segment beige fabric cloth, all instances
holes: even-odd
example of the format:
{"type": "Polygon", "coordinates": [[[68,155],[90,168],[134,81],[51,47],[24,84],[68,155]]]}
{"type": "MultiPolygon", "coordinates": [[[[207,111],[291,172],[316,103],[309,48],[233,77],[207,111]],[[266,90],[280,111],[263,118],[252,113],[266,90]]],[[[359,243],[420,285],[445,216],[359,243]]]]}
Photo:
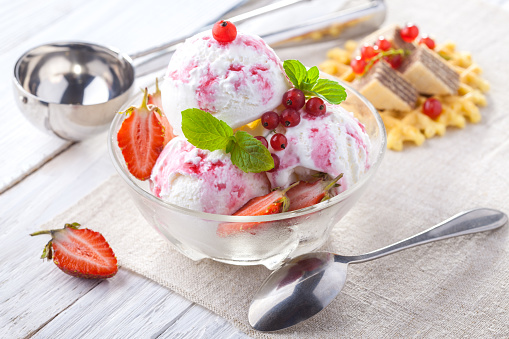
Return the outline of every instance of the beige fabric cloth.
{"type": "MultiPolygon", "coordinates": [[[[122,266],[149,278],[204,306],[230,321],[241,330],[256,338],[427,337],[509,337],[509,226],[493,232],[465,236],[415,248],[370,262],[351,266],[347,283],[339,297],[324,311],[312,320],[280,333],[265,334],[252,331],[247,321],[248,304],[256,289],[270,272],[263,267],[239,267],[207,261],[193,262],[171,248],[145,221],[127,196],[127,187],[115,175],[72,208],[47,224],[55,225],[74,220],[103,233],[115,251],[122,266]]],[[[483,121],[462,130],[450,129],[445,136],[427,141],[422,147],[408,147],[401,153],[389,151],[378,173],[360,201],[336,227],[326,248],[342,254],[357,254],[376,249],[416,233],[460,211],[482,206],[496,208],[509,213],[509,115],[507,111],[509,104],[509,72],[507,36],[509,32],[509,14],[480,1],[414,1],[388,0],[388,23],[413,21],[440,41],[449,39],[457,42],[459,49],[471,51],[475,59],[485,70],[484,76],[490,81],[489,106],[482,110],[483,121]]],[[[314,57],[321,61],[323,55],[313,50],[314,57]]]]}

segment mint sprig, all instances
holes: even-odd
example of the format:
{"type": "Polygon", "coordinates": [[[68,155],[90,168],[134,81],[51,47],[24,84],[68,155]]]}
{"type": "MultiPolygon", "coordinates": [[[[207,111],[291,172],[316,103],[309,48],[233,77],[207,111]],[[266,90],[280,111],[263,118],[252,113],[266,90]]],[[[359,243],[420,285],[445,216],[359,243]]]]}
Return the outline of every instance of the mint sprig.
{"type": "Polygon", "coordinates": [[[315,96],[320,98],[332,104],[338,104],[345,100],[347,95],[345,89],[338,82],[331,80],[319,78],[319,69],[315,66],[307,70],[305,66],[299,60],[284,60],[283,67],[288,77],[296,89],[301,89],[307,98],[315,96]]]}
{"type": "Polygon", "coordinates": [[[192,108],[181,111],[182,117],[182,131],[189,142],[198,148],[211,151],[218,150],[223,150],[227,153],[231,153],[231,160],[233,164],[246,173],[257,173],[270,170],[274,167],[274,161],[269,151],[263,144],[248,133],[243,131],[238,131],[234,134],[232,128],[223,121],[218,119],[209,113],[196,108],[192,108]]]}

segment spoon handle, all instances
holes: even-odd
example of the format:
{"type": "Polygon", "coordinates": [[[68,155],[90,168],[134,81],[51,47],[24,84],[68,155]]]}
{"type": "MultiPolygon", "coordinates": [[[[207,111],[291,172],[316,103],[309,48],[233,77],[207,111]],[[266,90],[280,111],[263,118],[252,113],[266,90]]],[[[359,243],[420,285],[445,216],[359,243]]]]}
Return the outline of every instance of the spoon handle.
{"type": "Polygon", "coordinates": [[[452,217],[429,229],[404,240],[372,252],[357,256],[350,256],[343,258],[349,263],[357,263],[369,261],[390,254],[409,248],[435,241],[473,233],[481,232],[495,229],[505,225],[508,219],[507,215],[502,212],[496,210],[484,208],[480,208],[460,213],[452,217]]]}

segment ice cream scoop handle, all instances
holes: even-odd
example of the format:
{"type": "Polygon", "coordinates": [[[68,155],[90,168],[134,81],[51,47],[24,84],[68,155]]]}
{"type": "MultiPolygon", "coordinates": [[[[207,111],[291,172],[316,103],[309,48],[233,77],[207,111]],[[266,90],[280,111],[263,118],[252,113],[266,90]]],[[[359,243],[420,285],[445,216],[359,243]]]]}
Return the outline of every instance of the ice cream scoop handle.
{"type": "Polygon", "coordinates": [[[506,214],[496,210],[484,208],[480,208],[460,213],[450,218],[435,226],[416,235],[391,245],[375,251],[358,256],[344,257],[348,263],[358,263],[368,261],[409,248],[435,241],[478,232],[493,230],[502,226],[507,223],[508,219],[506,214]]]}

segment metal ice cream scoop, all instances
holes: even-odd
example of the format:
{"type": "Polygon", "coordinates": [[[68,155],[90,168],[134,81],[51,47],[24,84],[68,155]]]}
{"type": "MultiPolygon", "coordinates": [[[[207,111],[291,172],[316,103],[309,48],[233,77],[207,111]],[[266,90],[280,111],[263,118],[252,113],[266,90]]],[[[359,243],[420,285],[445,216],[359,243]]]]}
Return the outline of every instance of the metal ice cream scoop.
{"type": "MultiPolygon", "coordinates": [[[[171,54],[185,39],[180,39],[129,56],[115,49],[90,43],[78,42],[62,42],[48,44],[36,47],[23,54],[15,64],[13,84],[17,103],[27,119],[40,129],[46,132],[71,141],[80,141],[103,131],[107,128],[116,112],[129,97],[133,88],[135,78],[164,68],[168,63],[171,54]]],[[[379,27],[385,18],[385,5],[383,0],[371,0],[359,5],[342,9],[319,18],[313,18],[307,22],[293,23],[283,29],[263,35],[269,44],[288,40],[290,38],[340,23],[359,23],[349,25],[342,36],[351,36],[369,32],[379,27]]],[[[295,4],[305,0],[284,0],[228,19],[236,23],[295,4]]]]}

